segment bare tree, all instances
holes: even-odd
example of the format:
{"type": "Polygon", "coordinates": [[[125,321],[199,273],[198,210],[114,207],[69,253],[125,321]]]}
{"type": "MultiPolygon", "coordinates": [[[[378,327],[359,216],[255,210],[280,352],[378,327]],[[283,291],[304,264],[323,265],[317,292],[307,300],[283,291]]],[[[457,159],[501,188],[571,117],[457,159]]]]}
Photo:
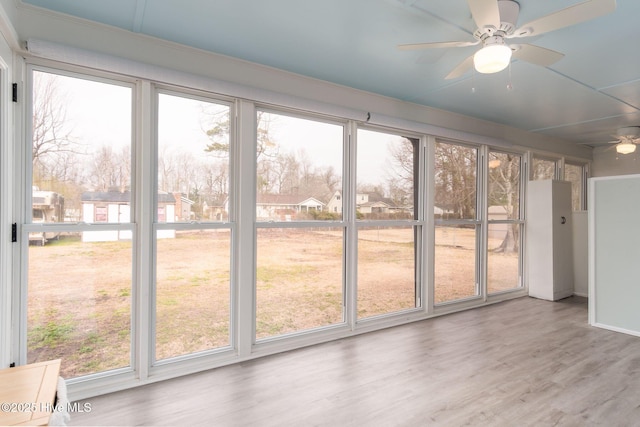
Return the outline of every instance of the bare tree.
{"type": "MultiPolygon", "coordinates": [[[[205,120],[207,124],[205,132],[211,142],[205,146],[205,152],[224,156],[228,156],[230,145],[230,118],[228,109],[218,110],[204,111],[205,120]]],[[[257,111],[257,156],[258,160],[263,154],[272,157],[278,154],[277,146],[271,139],[270,128],[274,119],[271,114],[261,111],[257,111]]]]}
{"type": "Polygon", "coordinates": [[[115,152],[111,146],[103,145],[96,152],[93,156],[89,170],[89,175],[88,180],[95,191],[118,191],[123,192],[130,187],[131,164],[130,161],[130,150],[128,146],[123,148],[119,152],[115,152]]]}
{"type": "MultiPolygon", "coordinates": [[[[506,219],[511,220],[519,219],[520,175],[521,166],[520,161],[520,156],[507,153],[491,153],[490,159],[489,182],[489,206],[502,206],[506,214],[506,219]],[[494,161],[493,168],[491,161],[494,161]]],[[[519,252],[519,245],[520,225],[516,223],[512,223],[507,226],[506,233],[504,239],[498,247],[494,249],[494,252],[519,252]]]]}
{"type": "Polygon", "coordinates": [[[476,179],[477,161],[477,149],[445,142],[437,142],[435,150],[435,205],[451,213],[452,218],[463,219],[473,219],[476,215],[476,205],[477,183],[476,179]]]}
{"type": "Polygon", "coordinates": [[[78,145],[72,137],[72,131],[66,118],[65,97],[61,92],[57,76],[49,73],[33,71],[32,150],[33,174],[34,185],[40,185],[46,182],[64,182],[73,177],[77,177],[78,171],[71,172],[70,166],[75,163],[74,159],[77,154],[78,145]]]}

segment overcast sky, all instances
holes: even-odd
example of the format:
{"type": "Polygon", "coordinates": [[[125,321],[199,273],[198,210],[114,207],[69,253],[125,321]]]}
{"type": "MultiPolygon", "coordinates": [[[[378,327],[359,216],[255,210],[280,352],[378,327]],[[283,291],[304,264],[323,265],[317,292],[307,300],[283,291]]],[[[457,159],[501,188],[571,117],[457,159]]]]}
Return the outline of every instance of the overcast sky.
{"type": "MultiPolygon", "coordinates": [[[[106,145],[116,149],[131,143],[131,102],[132,92],[131,88],[66,77],[58,76],[59,94],[65,99],[66,117],[75,138],[84,143],[88,150],[106,145]]],[[[299,153],[302,148],[315,167],[333,166],[335,173],[342,173],[342,149],[343,129],[339,125],[279,115],[270,127],[270,135],[278,146],[280,153],[299,153]]],[[[159,130],[160,145],[173,146],[193,152],[200,152],[210,141],[205,133],[207,116],[203,111],[213,108],[202,101],[162,95],[159,130]]],[[[366,183],[376,184],[384,182],[384,170],[388,157],[387,144],[397,142],[399,137],[378,132],[359,131],[358,176],[359,184],[366,183]]]]}

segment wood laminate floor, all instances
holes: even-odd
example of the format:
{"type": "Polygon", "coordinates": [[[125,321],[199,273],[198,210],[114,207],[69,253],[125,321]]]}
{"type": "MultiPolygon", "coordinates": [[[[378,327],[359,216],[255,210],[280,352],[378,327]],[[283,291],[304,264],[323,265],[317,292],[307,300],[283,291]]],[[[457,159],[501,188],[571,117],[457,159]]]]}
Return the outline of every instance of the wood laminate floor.
{"type": "Polygon", "coordinates": [[[310,347],[90,399],[92,412],[72,414],[71,425],[284,426],[640,426],[640,338],[587,326],[587,299],[573,297],[557,302],[549,302],[526,297],[498,304],[310,347]]]}

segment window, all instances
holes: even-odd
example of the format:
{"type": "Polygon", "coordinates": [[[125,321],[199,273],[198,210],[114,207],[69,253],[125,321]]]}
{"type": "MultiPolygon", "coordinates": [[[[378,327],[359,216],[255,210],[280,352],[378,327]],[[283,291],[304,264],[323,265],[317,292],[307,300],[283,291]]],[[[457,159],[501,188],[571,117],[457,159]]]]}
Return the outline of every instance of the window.
{"type": "Polygon", "coordinates": [[[357,134],[356,197],[355,208],[357,223],[357,307],[358,319],[389,314],[419,307],[417,263],[420,228],[418,224],[415,208],[418,204],[417,191],[418,140],[397,135],[366,129],[359,129],[357,134]]]}
{"type": "Polygon", "coordinates": [[[478,264],[477,262],[481,222],[477,219],[477,172],[478,152],[477,148],[437,140],[435,150],[435,181],[434,212],[435,224],[434,300],[436,304],[467,298],[479,295],[478,264]]]}
{"type": "Polygon", "coordinates": [[[344,263],[345,229],[343,218],[342,180],[344,140],[344,125],[307,117],[296,117],[277,112],[258,110],[256,118],[257,137],[256,150],[257,184],[256,189],[257,252],[256,279],[256,339],[260,340],[339,324],[345,322],[344,303],[344,263]]]}
{"type": "Polygon", "coordinates": [[[105,206],[95,206],[95,222],[108,222],[108,216],[107,207],[105,206]]]}
{"type": "Polygon", "coordinates": [[[29,214],[23,227],[27,237],[21,240],[27,245],[26,353],[28,363],[62,358],[61,376],[68,378],[131,366],[133,265],[132,234],[134,224],[118,215],[120,200],[130,202],[131,180],[132,88],[122,83],[90,80],[80,76],[63,75],[44,69],[33,69],[29,76],[32,88],[31,171],[26,210],[29,214]],[[80,221],[88,223],[100,222],[100,230],[95,230],[80,221]]]}
{"type": "Polygon", "coordinates": [[[557,161],[553,159],[541,157],[534,154],[532,157],[532,161],[531,174],[530,179],[534,180],[557,179],[557,161]]]}
{"type": "MultiPolygon", "coordinates": [[[[24,297],[19,313],[20,357],[28,362],[63,358],[62,375],[82,388],[105,382],[128,381],[197,370],[314,340],[313,336],[337,336],[449,310],[452,304],[483,304],[485,297],[522,289],[522,218],[523,154],[440,138],[426,148],[428,136],[345,120],[265,106],[203,92],[140,81],[122,81],[122,77],[90,76],[29,64],[28,87],[32,87],[31,155],[18,182],[25,189],[21,231],[20,284],[24,297]],[[422,296],[433,271],[433,308],[422,296]],[[434,248],[424,248],[433,230],[434,248]],[[433,194],[425,194],[425,183],[433,183],[433,194]]],[[[574,182],[574,206],[583,204],[585,164],[565,163],[565,178],[574,182]]],[[[540,158],[538,178],[557,169],[558,161],[540,158]]]]}
{"type": "Polygon", "coordinates": [[[158,96],[157,218],[155,224],[156,251],[155,338],[155,359],[159,360],[231,347],[231,229],[228,220],[231,139],[230,105],[199,97],[189,97],[183,94],[160,92],[158,96]]]}
{"type": "Polygon", "coordinates": [[[575,211],[586,210],[585,196],[585,184],[586,178],[585,169],[585,165],[581,164],[576,164],[565,162],[564,169],[565,175],[564,180],[572,182],[572,209],[575,211]]]}
{"type": "Polygon", "coordinates": [[[487,203],[488,209],[488,241],[487,264],[487,288],[489,294],[504,291],[522,286],[521,257],[521,242],[523,225],[520,202],[522,185],[521,181],[522,155],[513,153],[490,151],[488,163],[489,167],[487,203]]]}

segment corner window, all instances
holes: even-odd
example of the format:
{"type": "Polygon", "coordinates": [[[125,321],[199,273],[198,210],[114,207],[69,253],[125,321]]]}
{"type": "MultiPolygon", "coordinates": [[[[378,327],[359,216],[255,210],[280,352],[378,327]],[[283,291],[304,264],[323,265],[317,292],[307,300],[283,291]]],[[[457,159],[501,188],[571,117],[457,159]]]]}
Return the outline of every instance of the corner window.
{"type": "Polygon", "coordinates": [[[130,368],[132,355],[132,320],[133,263],[132,233],[134,226],[127,215],[122,215],[121,201],[130,203],[131,179],[132,87],[120,82],[91,79],[85,76],[67,75],[44,69],[32,69],[28,77],[32,88],[31,109],[31,170],[29,192],[25,198],[31,206],[25,207],[29,214],[23,228],[29,238],[23,239],[28,255],[26,274],[26,356],[29,363],[62,358],[61,376],[71,378],[121,368],[130,368]],[[87,224],[100,223],[99,231],[87,224]]]}

